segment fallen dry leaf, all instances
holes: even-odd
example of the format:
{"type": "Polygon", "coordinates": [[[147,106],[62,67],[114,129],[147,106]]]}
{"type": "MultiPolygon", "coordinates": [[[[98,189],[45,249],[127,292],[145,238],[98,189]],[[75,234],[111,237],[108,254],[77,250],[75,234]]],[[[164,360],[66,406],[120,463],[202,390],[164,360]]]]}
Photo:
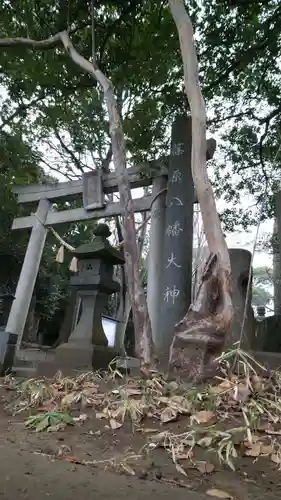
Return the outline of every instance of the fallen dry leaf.
{"type": "Polygon", "coordinates": [[[214,488],[207,490],[206,493],[207,495],[218,498],[223,499],[229,500],[233,500],[233,496],[226,492],[222,490],[214,488]]]}
{"type": "Polygon", "coordinates": [[[234,386],[233,385],[235,381],[231,381],[227,379],[223,381],[217,386],[219,387],[223,390],[225,390],[223,391],[227,390],[234,386]]]}
{"type": "Polygon", "coordinates": [[[281,430],[277,430],[279,431],[265,429],[264,432],[270,435],[281,435],[281,430]]]}
{"type": "Polygon", "coordinates": [[[178,472],[182,474],[187,477],[187,473],[186,472],[180,464],[176,463],[175,462],[175,466],[178,472]]]}
{"type": "Polygon", "coordinates": [[[216,418],[216,414],[214,412],[205,410],[203,410],[196,413],[191,416],[191,422],[194,420],[198,422],[196,423],[209,423],[214,422],[216,418]]]}
{"type": "Polygon", "coordinates": [[[208,474],[213,472],[215,468],[213,464],[209,463],[210,462],[200,461],[202,462],[197,462],[196,467],[200,473],[204,474],[208,474]]]}
{"type": "Polygon", "coordinates": [[[141,428],[136,430],[139,432],[148,433],[154,433],[159,432],[159,429],[147,428],[141,428]]]}
{"type": "Polygon", "coordinates": [[[222,386],[219,385],[215,386],[211,386],[209,390],[210,394],[218,395],[220,394],[224,394],[222,393],[226,392],[226,389],[221,387],[222,386]]]}
{"type": "Polygon", "coordinates": [[[235,401],[244,402],[248,400],[251,392],[248,386],[244,384],[240,383],[234,387],[233,394],[233,398],[235,401]]]}
{"type": "Polygon", "coordinates": [[[127,388],[125,389],[126,395],[131,396],[136,396],[134,395],[138,396],[142,394],[142,391],[140,389],[132,388],[127,388]]]}
{"type": "Polygon", "coordinates": [[[161,422],[165,423],[170,422],[176,420],[177,416],[178,416],[178,412],[172,408],[168,407],[162,411],[162,412],[160,416],[161,422]]]}
{"type": "Polygon", "coordinates": [[[268,455],[273,453],[274,452],[274,448],[272,444],[267,444],[269,445],[263,444],[261,444],[261,450],[260,450],[262,455],[268,455]]]}
{"type": "Polygon", "coordinates": [[[251,379],[251,383],[254,391],[258,392],[263,389],[263,385],[264,386],[262,378],[261,378],[257,375],[252,375],[251,379]]]}
{"type": "Polygon", "coordinates": [[[198,440],[196,444],[201,447],[206,448],[207,448],[212,444],[213,438],[209,436],[206,436],[198,440]]]}
{"type": "Polygon", "coordinates": [[[105,413],[101,412],[96,412],[95,417],[98,419],[103,419],[107,418],[107,415],[105,413]]]}
{"type": "Polygon", "coordinates": [[[111,429],[115,430],[120,428],[122,427],[122,423],[119,422],[114,419],[110,419],[110,421],[109,421],[111,429]]]}
{"type": "Polygon", "coordinates": [[[258,457],[261,453],[261,447],[262,443],[258,442],[256,443],[252,443],[252,445],[247,447],[244,453],[247,456],[258,457]]]}
{"type": "Polygon", "coordinates": [[[281,458],[280,454],[272,454],[270,458],[271,458],[271,461],[279,465],[281,462],[281,458]]]}
{"type": "Polygon", "coordinates": [[[166,396],[160,396],[157,400],[157,401],[162,403],[167,404],[169,403],[170,398],[166,396]]]}
{"type": "Polygon", "coordinates": [[[180,453],[176,453],[176,456],[177,460],[189,460],[193,457],[193,453],[190,449],[188,452],[184,453],[178,452],[180,453]]]}
{"type": "Polygon", "coordinates": [[[170,406],[172,407],[180,413],[183,414],[189,414],[192,406],[191,402],[186,398],[183,396],[175,395],[170,398],[169,405],[170,406]]]}

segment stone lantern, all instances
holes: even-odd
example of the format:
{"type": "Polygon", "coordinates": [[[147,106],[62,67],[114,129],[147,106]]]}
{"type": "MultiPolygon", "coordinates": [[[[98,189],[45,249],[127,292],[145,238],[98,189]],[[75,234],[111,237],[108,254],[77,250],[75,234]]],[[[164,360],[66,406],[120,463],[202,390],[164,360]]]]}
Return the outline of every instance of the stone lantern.
{"type": "MultiPolygon", "coordinates": [[[[108,296],[120,290],[119,284],[113,278],[113,273],[114,265],[120,264],[124,264],[124,259],[120,251],[111,246],[107,239],[111,234],[109,228],[106,224],[99,224],[94,231],[94,242],[83,244],[75,250],[74,254],[78,260],[78,273],[70,279],[70,288],[77,290],[77,295],[81,301],[81,312],[79,320],[69,338],[68,343],[62,344],[56,349],[55,363],[57,368],[63,371],[82,370],[87,370],[98,367],[93,360],[93,352],[103,349],[107,350],[108,341],[103,329],[102,322],[102,315],[108,300],[108,296]]],[[[95,359],[99,356],[95,352],[95,359]]]]}

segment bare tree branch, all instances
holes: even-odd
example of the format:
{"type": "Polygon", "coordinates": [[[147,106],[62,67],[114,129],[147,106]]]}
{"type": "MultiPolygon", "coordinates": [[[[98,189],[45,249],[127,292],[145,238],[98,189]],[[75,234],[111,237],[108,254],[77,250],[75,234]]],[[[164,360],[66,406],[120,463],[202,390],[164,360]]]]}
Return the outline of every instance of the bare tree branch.
{"type": "Polygon", "coordinates": [[[61,136],[59,132],[56,127],[52,127],[54,128],[54,133],[59,142],[61,146],[64,150],[70,157],[78,170],[83,173],[84,171],[83,167],[80,160],[76,158],[76,157],[73,151],[66,145],[61,136]]]}
{"type": "Polygon", "coordinates": [[[191,112],[192,122],[192,174],[201,212],[204,230],[210,253],[196,298],[186,315],[175,327],[175,332],[170,353],[170,366],[185,371],[190,378],[197,379],[204,376],[205,371],[221,351],[231,327],[233,312],[231,293],[231,270],[229,254],[216,207],[213,189],[208,177],[206,166],[206,112],[204,100],[200,89],[198,63],[191,20],[185,8],[183,0],[169,0],[170,9],[177,28],[183,62],[184,72],[185,88],[191,112]]]}
{"type": "Polygon", "coordinates": [[[9,38],[4,38],[0,39],[0,47],[7,48],[16,47],[20,47],[20,46],[33,49],[34,50],[48,50],[61,45],[61,33],[57,33],[56,35],[52,36],[47,39],[39,41],[33,40],[32,39],[15,37],[9,38]]]}
{"type": "Polygon", "coordinates": [[[26,104],[20,104],[13,113],[4,120],[3,121],[0,126],[0,130],[1,130],[17,117],[19,116],[36,104],[42,100],[46,97],[45,92],[42,92],[35,98],[28,103],[26,104]]]}
{"type": "Polygon", "coordinates": [[[61,168],[59,167],[55,167],[51,165],[42,158],[41,159],[40,161],[46,165],[46,167],[55,172],[61,175],[64,175],[67,179],[72,180],[76,178],[75,174],[66,173],[62,172],[61,168]]]}

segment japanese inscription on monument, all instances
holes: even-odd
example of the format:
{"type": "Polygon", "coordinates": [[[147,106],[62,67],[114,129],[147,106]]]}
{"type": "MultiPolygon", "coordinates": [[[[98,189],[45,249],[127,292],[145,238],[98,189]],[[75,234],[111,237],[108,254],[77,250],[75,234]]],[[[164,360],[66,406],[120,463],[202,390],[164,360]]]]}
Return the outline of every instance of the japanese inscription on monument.
{"type": "Polygon", "coordinates": [[[161,332],[163,336],[163,345],[167,344],[164,349],[168,351],[172,338],[173,327],[184,315],[191,302],[191,288],[192,268],[193,212],[194,189],[191,171],[191,120],[186,117],[177,117],[172,129],[172,140],[168,176],[168,186],[166,206],[163,277],[162,286],[162,297],[161,332]]]}

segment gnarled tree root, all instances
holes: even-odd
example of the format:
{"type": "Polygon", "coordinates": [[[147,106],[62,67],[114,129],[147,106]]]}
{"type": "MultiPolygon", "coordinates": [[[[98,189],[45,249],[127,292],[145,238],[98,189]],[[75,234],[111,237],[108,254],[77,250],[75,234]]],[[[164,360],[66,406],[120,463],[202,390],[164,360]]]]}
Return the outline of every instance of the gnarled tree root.
{"type": "Polygon", "coordinates": [[[220,260],[219,255],[211,254],[206,263],[197,295],[194,302],[190,307],[184,318],[175,326],[173,342],[170,349],[169,372],[177,372],[182,376],[194,382],[197,382],[213,374],[215,369],[215,359],[222,351],[227,335],[230,330],[233,316],[233,312],[231,296],[231,277],[229,272],[220,266],[220,260]]]}

